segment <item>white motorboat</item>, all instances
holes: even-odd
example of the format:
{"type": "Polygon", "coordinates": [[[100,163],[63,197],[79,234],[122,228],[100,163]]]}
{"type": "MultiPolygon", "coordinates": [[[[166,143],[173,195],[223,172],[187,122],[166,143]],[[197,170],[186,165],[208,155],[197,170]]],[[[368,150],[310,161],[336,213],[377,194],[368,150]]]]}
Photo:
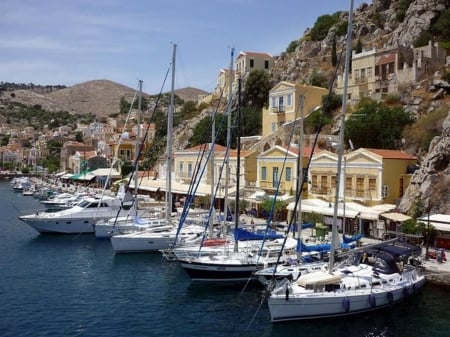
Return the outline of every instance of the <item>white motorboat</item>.
{"type": "Polygon", "coordinates": [[[89,195],[89,194],[84,192],[81,192],[77,193],[62,193],[58,194],[53,197],[46,200],[42,200],[41,203],[49,209],[60,209],[69,208],[73,206],[80,201],[85,197],[89,195]]]}
{"type": "Polygon", "coordinates": [[[123,204],[121,197],[103,196],[101,197],[87,197],[76,205],[70,208],[54,212],[37,211],[31,214],[19,216],[19,219],[26,223],[40,233],[78,234],[79,233],[94,233],[94,224],[101,219],[109,219],[116,216],[126,216],[130,211],[131,203],[123,204]]]}

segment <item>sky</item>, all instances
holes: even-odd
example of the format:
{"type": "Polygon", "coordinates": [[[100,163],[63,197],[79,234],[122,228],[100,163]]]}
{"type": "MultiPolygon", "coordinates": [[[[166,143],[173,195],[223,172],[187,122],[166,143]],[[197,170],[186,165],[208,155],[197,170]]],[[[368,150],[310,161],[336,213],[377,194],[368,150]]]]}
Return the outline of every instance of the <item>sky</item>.
{"type": "MultiPolygon", "coordinates": [[[[212,92],[216,86],[218,73],[221,69],[230,67],[232,48],[236,56],[240,51],[266,52],[276,56],[281,54],[291,42],[300,38],[308,27],[312,27],[319,16],[350,9],[350,0],[141,0],[0,0],[0,81],[7,82],[70,86],[91,80],[106,79],[137,89],[139,80],[143,80],[143,91],[150,94],[170,91],[171,75],[165,77],[171,66],[173,46],[177,44],[175,67],[175,89],[193,87],[212,92]]],[[[354,10],[362,3],[371,3],[371,0],[354,0],[354,10]]]]}

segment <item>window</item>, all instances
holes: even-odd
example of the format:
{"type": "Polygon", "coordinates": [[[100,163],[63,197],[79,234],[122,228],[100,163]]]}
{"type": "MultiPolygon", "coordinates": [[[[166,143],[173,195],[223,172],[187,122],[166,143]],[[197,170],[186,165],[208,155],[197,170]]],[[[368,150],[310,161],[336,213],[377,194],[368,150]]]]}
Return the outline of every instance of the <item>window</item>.
{"type": "Polygon", "coordinates": [[[250,68],[254,68],[254,59],[250,59],[250,63],[249,61],[250,65],[250,68]]]}
{"type": "Polygon", "coordinates": [[[276,97],[272,97],[271,100],[271,105],[272,107],[276,107],[277,106],[277,102],[276,97]]]}
{"type": "Polygon", "coordinates": [[[288,94],[286,98],[287,103],[285,104],[288,106],[292,106],[292,94],[288,94]]]}
{"type": "Polygon", "coordinates": [[[262,167],[261,170],[261,180],[267,180],[267,169],[266,167],[262,167]]]}
{"type": "Polygon", "coordinates": [[[337,179],[335,175],[334,174],[331,178],[331,186],[334,190],[336,187],[336,183],[337,179]]]}
{"type": "Polygon", "coordinates": [[[376,179],[373,178],[369,178],[369,190],[372,191],[376,191],[376,179]]]}
{"type": "Polygon", "coordinates": [[[264,67],[265,69],[269,69],[269,62],[270,61],[266,60],[264,62],[264,67]]]}
{"type": "Polygon", "coordinates": [[[192,163],[188,163],[188,175],[189,177],[192,176],[192,163]]]}
{"type": "Polygon", "coordinates": [[[367,70],[367,78],[371,79],[373,75],[373,69],[372,67],[368,67],[367,70]]]}
{"type": "Polygon", "coordinates": [[[324,175],[326,176],[321,176],[320,189],[322,194],[327,194],[328,190],[328,176],[324,175]]]}
{"type": "Polygon", "coordinates": [[[275,132],[276,130],[276,122],[272,122],[272,132],[275,132]]]}
{"type": "Polygon", "coordinates": [[[278,100],[278,107],[279,111],[284,111],[284,97],[282,96],[280,96],[278,100]]]}
{"type": "Polygon", "coordinates": [[[361,69],[360,72],[360,79],[361,81],[365,81],[366,79],[365,70],[367,69],[361,69]]]}
{"type": "Polygon", "coordinates": [[[346,194],[349,193],[350,193],[351,196],[352,194],[352,179],[351,177],[347,177],[345,182],[345,186],[346,194]]]}
{"type": "Polygon", "coordinates": [[[290,167],[286,167],[286,181],[291,181],[291,169],[290,167]]]}
{"type": "Polygon", "coordinates": [[[363,197],[364,195],[364,178],[360,177],[356,178],[356,191],[357,197],[363,197]]]}
{"type": "Polygon", "coordinates": [[[278,171],[278,167],[274,167],[273,170],[273,185],[271,186],[276,187],[277,187],[279,180],[278,171]]]}
{"type": "Polygon", "coordinates": [[[183,176],[183,162],[180,162],[179,165],[179,172],[180,176],[183,176]]]}

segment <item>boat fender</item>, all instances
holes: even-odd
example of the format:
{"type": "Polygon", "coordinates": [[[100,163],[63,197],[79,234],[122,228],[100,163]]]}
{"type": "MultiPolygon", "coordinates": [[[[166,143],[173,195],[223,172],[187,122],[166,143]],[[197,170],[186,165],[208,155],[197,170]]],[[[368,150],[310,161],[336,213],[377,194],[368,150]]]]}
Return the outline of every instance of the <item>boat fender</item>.
{"type": "Polygon", "coordinates": [[[285,300],[288,301],[289,299],[289,288],[286,284],[285,295],[285,300]]]}
{"type": "Polygon", "coordinates": [[[374,308],[376,305],[376,298],[374,294],[370,294],[369,297],[369,302],[371,307],[374,308]]]}
{"type": "Polygon", "coordinates": [[[387,295],[388,302],[391,304],[392,302],[393,304],[393,294],[392,292],[388,292],[387,295]]]}
{"type": "Polygon", "coordinates": [[[343,309],[346,311],[344,312],[349,312],[350,308],[350,299],[348,298],[344,298],[342,303],[343,309]]]}

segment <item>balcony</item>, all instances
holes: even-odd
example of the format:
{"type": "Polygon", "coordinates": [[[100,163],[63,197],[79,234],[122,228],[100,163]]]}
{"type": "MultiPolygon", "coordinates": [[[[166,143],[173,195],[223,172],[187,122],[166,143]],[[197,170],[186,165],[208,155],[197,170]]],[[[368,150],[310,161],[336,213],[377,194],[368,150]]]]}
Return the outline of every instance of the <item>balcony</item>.
{"type": "Polygon", "coordinates": [[[272,106],[271,108],[271,112],[274,113],[284,113],[285,111],[284,106],[272,106]]]}

